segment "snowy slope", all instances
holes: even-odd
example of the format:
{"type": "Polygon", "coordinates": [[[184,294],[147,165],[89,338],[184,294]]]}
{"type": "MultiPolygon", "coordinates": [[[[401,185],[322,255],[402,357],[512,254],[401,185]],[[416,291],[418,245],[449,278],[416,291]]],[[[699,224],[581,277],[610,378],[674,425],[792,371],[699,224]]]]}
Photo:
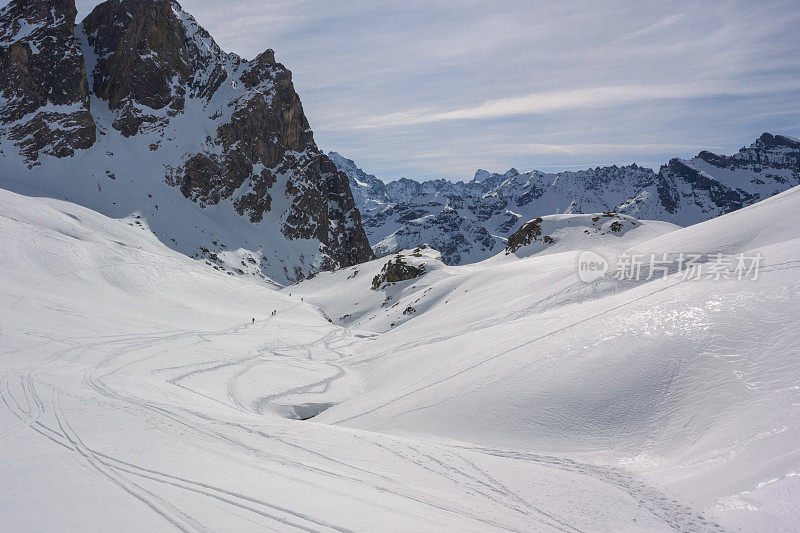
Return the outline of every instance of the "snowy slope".
{"type": "Polygon", "coordinates": [[[375,344],[374,336],[330,324],[319,310],[295,296],[273,290],[256,279],[232,276],[170,249],[132,219],[118,221],[64,201],[26,197],[0,190],[0,232],[5,252],[0,258],[0,469],[0,521],[10,531],[169,531],[173,530],[438,531],[564,531],[604,529],[609,522],[627,529],[667,530],[672,526],[714,531],[697,513],[626,472],[554,455],[514,455],[505,450],[422,435],[404,437],[299,420],[358,397],[369,377],[353,359],[375,344]]]}
{"type": "Polygon", "coordinates": [[[540,250],[525,258],[503,254],[478,264],[456,267],[441,265],[425,276],[396,284],[385,291],[393,307],[376,307],[384,293],[373,295],[368,281],[389,257],[361,266],[355,279],[352,268],[306,281],[290,290],[321,306],[331,316],[360,309],[354,323],[362,330],[380,333],[351,363],[363,373],[365,392],[320,414],[320,422],[399,435],[428,435],[469,442],[503,456],[539,458],[556,453],[612,468],[623,468],[729,529],[794,531],[800,526],[800,447],[800,372],[798,314],[800,251],[800,187],[749,207],[689,228],[650,227],[647,222],[613,241],[598,239],[592,249],[606,255],[696,252],[764,257],[757,279],[715,279],[713,265],[705,264],[701,280],[685,279],[681,272],[633,280],[608,277],[586,284],[576,277],[578,255],[590,242],[575,241],[575,250],[556,253],[540,250]],[[409,306],[417,310],[410,317],[402,312],[409,306]]]}
{"type": "Polygon", "coordinates": [[[369,240],[378,256],[426,243],[441,251],[447,264],[468,264],[488,258],[506,247],[508,237],[530,219],[547,215],[615,211],[641,219],[660,220],[687,226],[736,210],[800,184],[800,141],[789,137],[765,133],[750,146],[731,156],[721,156],[705,151],[688,160],[673,159],[657,172],[635,165],[602,167],[554,174],[537,171],[519,172],[515,168],[501,174],[478,170],[471,182],[395,180],[386,184],[360,170],[352,161],[331,152],[332,161],[349,177],[369,240]]]}
{"type": "Polygon", "coordinates": [[[256,277],[233,276],[167,247],[135,218],[114,219],[64,201],[27,197],[0,190],[0,280],[0,518],[9,530],[209,530],[575,531],[619,530],[644,531],[797,530],[800,525],[799,331],[800,187],[692,228],[622,218],[630,226],[614,232],[602,216],[564,215],[542,218],[541,229],[557,241],[542,249],[535,241],[471,266],[447,266],[429,246],[403,251],[402,268],[386,269],[388,257],[313,278],[278,291],[256,277]],[[577,260],[587,248],[606,257],[687,252],[763,255],[758,279],[715,279],[707,256],[702,279],[685,279],[680,272],[638,279],[607,277],[585,284],[576,276],[577,260]]]}
{"type": "Polygon", "coordinates": [[[578,250],[588,250],[595,248],[612,249],[616,247],[629,245],[639,240],[673,231],[679,227],[673,224],[657,221],[640,221],[632,217],[615,213],[592,213],[588,214],[571,214],[549,215],[528,221],[516,232],[509,237],[505,253],[521,257],[578,250]]]}
{"type": "Polygon", "coordinates": [[[516,268],[509,278],[503,271],[519,257],[529,257],[583,250],[600,249],[606,252],[622,251],[631,246],[680,229],[675,225],[658,221],[640,221],[620,215],[605,218],[602,214],[591,215],[550,215],[539,221],[543,229],[542,238],[512,251],[507,250],[472,267],[445,265],[438,251],[425,245],[334,272],[320,273],[313,278],[287,288],[284,291],[301,296],[317,305],[336,323],[372,332],[383,333],[433,309],[441,321],[445,320],[449,327],[459,328],[462,322],[461,305],[449,306],[450,300],[461,300],[458,288],[468,272],[479,272],[480,279],[487,284],[487,289],[461,303],[480,300],[476,308],[480,313],[496,314],[508,304],[503,297],[515,295],[526,271],[525,267],[516,268]],[[423,268],[426,275],[393,284],[383,284],[377,289],[373,287],[373,281],[387,263],[395,261],[399,257],[408,264],[423,268]],[[627,219],[627,224],[618,232],[603,229],[619,219],[627,219]],[[486,290],[498,290],[499,298],[486,298],[486,290]],[[544,236],[553,236],[553,243],[542,242],[544,236]],[[492,305],[500,305],[501,309],[493,309],[492,305]]]}

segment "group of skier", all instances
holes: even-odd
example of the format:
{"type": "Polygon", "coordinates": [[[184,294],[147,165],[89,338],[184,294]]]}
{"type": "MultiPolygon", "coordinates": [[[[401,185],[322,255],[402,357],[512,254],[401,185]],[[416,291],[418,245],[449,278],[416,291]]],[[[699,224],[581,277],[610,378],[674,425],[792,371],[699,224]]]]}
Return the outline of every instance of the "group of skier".
{"type": "MultiPolygon", "coordinates": [[[[277,310],[273,310],[271,314],[273,317],[277,315],[277,310]]],[[[251,320],[251,324],[255,324],[255,319],[254,316],[251,320]]]]}

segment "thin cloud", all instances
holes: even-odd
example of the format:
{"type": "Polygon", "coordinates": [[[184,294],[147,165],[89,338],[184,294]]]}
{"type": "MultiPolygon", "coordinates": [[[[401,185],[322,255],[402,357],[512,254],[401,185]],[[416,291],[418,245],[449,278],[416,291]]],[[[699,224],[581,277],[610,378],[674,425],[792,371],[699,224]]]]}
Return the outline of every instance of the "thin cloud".
{"type": "Polygon", "coordinates": [[[755,84],[736,87],[731,85],[723,86],[717,83],[682,83],[659,85],[640,85],[612,86],[563,91],[539,92],[517,97],[489,100],[479,105],[441,112],[431,108],[419,109],[361,118],[346,127],[356,129],[368,129],[398,126],[406,126],[456,120],[483,120],[552,113],[569,110],[607,107],[663,99],[692,99],[719,96],[746,96],[771,93],[775,91],[800,89],[800,80],[765,86],[755,84]]]}
{"type": "Polygon", "coordinates": [[[664,18],[653,24],[633,32],[620,38],[619,41],[624,41],[655,33],[673,25],[685,17],[685,13],[678,13],[664,18]]]}
{"type": "MultiPolygon", "coordinates": [[[[688,144],[620,144],[598,143],[570,144],[553,144],[529,143],[509,147],[509,153],[533,155],[592,155],[608,153],[662,154],[672,152],[698,150],[699,146],[688,144]]],[[[705,149],[714,148],[705,145],[705,149]]]]}

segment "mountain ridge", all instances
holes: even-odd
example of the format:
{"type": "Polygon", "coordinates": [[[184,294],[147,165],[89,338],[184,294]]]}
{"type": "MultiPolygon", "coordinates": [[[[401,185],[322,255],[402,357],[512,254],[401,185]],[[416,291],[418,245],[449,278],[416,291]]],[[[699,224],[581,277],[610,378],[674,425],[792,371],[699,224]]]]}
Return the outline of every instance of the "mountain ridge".
{"type": "Polygon", "coordinates": [[[500,174],[479,169],[471,181],[434,180],[419,182],[403,178],[385,183],[359,169],[355,163],[336,153],[330,153],[331,160],[348,176],[371,244],[378,256],[426,243],[441,251],[447,264],[464,264],[479,261],[500,252],[506,245],[508,237],[528,221],[541,216],[563,213],[583,214],[612,211],[642,219],[660,220],[684,226],[695,224],[736,210],[784,191],[800,182],[800,141],[791,137],[764,133],[750,145],[729,156],[702,151],[692,159],[673,158],[657,171],[636,164],[600,166],[584,170],[549,173],[536,170],[521,172],[514,168],[500,174]]]}

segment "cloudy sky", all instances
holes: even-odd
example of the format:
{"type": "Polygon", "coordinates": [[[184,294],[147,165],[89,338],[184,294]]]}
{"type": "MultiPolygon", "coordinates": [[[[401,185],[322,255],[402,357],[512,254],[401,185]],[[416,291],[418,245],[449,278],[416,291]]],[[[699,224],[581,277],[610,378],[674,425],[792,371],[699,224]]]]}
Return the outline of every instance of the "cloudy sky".
{"type": "MultiPolygon", "coordinates": [[[[270,47],[290,70],[321,149],[339,151],[378,176],[470,178],[477,167],[502,172],[510,167],[548,170],[633,162],[656,167],[673,156],[689,156],[704,148],[727,154],[752,141],[765,130],[800,137],[800,1],[589,1],[540,2],[529,0],[184,0],[181,5],[209,30],[223,48],[249,58],[270,47]]],[[[98,1],[78,0],[79,17],[85,16],[98,1]]]]}

